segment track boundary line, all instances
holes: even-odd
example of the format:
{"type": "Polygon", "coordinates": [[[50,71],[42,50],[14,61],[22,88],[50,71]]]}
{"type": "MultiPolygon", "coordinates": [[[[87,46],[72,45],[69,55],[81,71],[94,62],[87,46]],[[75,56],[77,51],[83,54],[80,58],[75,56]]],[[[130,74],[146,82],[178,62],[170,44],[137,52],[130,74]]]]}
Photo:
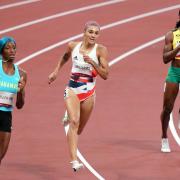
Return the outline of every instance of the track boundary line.
{"type": "Polygon", "coordinates": [[[32,3],[37,2],[42,0],[25,0],[27,1],[23,1],[10,4],[0,6],[0,10],[2,10],[10,8],[19,6],[32,3]]]}
{"type": "Polygon", "coordinates": [[[77,13],[85,11],[92,9],[93,9],[109,5],[125,1],[126,0],[109,0],[111,1],[101,2],[103,3],[98,3],[87,6],[86,6],[79,8],[71,10],[70,10],[56,14],[42,18],[28,22],[15,26],[2,30],[0,30],[0,34],[2,34],[16,30],[26,27],[36,24],[46,21],[61,17],[68,15],[77,13]]]}
{"type": "MultiPolygon", "coordinates": [[[[161,9],[154,11],[152,11],[148,13],[144,13],[144,17],[142,13],[142,15],[134,16],[137,18],[130,18],[123,20],[119,21],[116,23],[112,23],[102,27],[102,31],[103,30],[114,27],[118,25],[133,21],[139,19],[140,19],[157,14],[163,13],[168,11],[176,9],[180,7],[180,5],[175,5],[177,6],[173,6],[166,8],[161,9]]],[[[164,39],[164,36],[162,36],[158,38],[141,45],[119,56],[113,60],[111,60],[109,65],[111,66],[116,63],[125,58],[145,48],[161,41],[164,39]]],[[[18,65],[23,63],[41,54],[51,50],[72,40],[80,38],[84,34],[79,34],[75,36],[73,36],[60,42],[50,46],[42,50],[36,52],[24,58],[16,63],[18,65]]],[[[96,174],[95,174],[89,169],[92,174],[97,177],[96,174]]],[[[99,180],[104,180],[104,178],[100,175],[97,173],[102,179],[99,180]]]]}
{"type": "MultiPolygon", "coordinates": [[[[135,16],[122,20],[118,21],[102,26],[101,29],[102,30],[108,29],[113,27],[118,26],[122,24],[128,23],[136,20],[143,19],[143,18],[158,14],[173,10],[180,8],[180,4],[178,5],[172,6],[165,8],[160,9],[146,13],[144,13],[140,15],[135,16]]],[[[39,55],[51,50],[67,43],[70,41],[75,40],[83,36],[83,33],[80,33],[82,34],[75,35],[61,41],[59,41],[59,42],[42,49],[20,60],[17,64],[26,62],[27,61],[39,55]]]]}

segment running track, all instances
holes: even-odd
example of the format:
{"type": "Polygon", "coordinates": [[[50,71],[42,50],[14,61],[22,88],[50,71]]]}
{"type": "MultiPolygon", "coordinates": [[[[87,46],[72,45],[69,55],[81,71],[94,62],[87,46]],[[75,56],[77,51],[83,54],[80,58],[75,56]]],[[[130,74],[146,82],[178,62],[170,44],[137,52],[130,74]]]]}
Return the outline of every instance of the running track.
{"type": "MultiPolygon", "coordinates": [[[[160,123],[159,116],[161,111],[163,86],[168,66],[162,63],[162,54],[163,42],[161,41],[127,57],[110,68],[110,75],[108,80],[104,81],[98,78],[97,85],[97,98],[96,105],[90,120],[85,129],[79,141],[80,143],[79,148],[81,152],[92,166],[107,180],[179,180],[179,147],[169,132],[170,145],[173,150],[171,154],[164,154],[160,153],[160,123]]],[[[0,179],[5,180],[68,180],[72,179],[83,180],[90,180],[97,179],[87,168],[77,173],[73,173],[69,166],[69,158],[67,148],[65,133],[60,121],[65,109],[63,99],[63,92],[70,70],[70,63],[64,67],[57,80],[50,87],[47,83],[47,77],[54,67],[66,46],[64,44],[58,47],[39,55],[20,65],[28,74],[28,82],[26,90],[26,105],[22,111],[15,110],[13,123],[14,127],[12,138],[8,152],[2,164],[0,172],[0,179]]],[[[18,47],[17,62],[30,55],[68,38],[82,33],[82,28],[85,22],[91,19],[98,21],[102,26],[133,17],[146,13],[176,5],[180,5],[178,0],[167,0],[161,1],[153,0],[149,1],[139,0],[127,0],[124,1],[71,14],[45,21],[22,28],[0,34],[0,36],[7,35],[12,36],[16,39],[18,47]]],[[[145,43],[162,36],[170,29],[174,27],[177,17],[177,9],[164,12],[122,24],[103,30],[99,39],[99,42],[107,46],[109,51],[109,61],[145,43]]],[[[19,25],[56,14],[104,2],[100,0],[75,0],[70,3],[65,0],[42,0],[18,6],[0,10],[1,23],[0,31],[19,25]]],[[[6,0],[6,2],[0,2],[0,6],[20,2],[15,0],[6,0]]]]}

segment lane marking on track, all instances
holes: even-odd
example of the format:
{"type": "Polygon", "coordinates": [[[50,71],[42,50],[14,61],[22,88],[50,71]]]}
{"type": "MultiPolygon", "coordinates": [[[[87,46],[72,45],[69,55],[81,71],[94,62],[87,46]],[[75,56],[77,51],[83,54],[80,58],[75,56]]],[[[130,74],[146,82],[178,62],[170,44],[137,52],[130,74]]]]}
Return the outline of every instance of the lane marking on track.
{"type": "Polygon", "coordinates": [[[170,117],[169,126],[172,134],[175,140],[180,147],[180,138],[178,134],[174,125],[174,122],[172,113],[171,112],[170,117]]]}
{"type": "MultiPolygon", "coordinates": [[[[77,148],[77,156],[80,160],[82,163],[83,161],[83,163],[92,174],[94,174],[94,176],[98,178],[100,180],[105,180],[105,178],[100,175],[86,160],[77,148]]],[[[67,125],[64,127],[66,135],[67,137],[67,133],[69,129],[69,125],[67,125]]]]}
{"type": "MultiPolygon", "coordinates": [[[[122,20],[112,23],[102,26],[101,29],[102,30],[108,29],[113,27],[118,26],[122,24],[128,23],[133,21],[145,18],[150,16],[155,15],[166,12],[180,8],[180,3],[179,5],[171,6],[166,8],[160,9],[146,13],[140,14],[142,15],[135,16],[122,20]]],[[[82,34],[79,34],[66,39],[52,45],[47,47],[32,54],[20,60],[17,64],[26,62],[27,61],[39,55],[51,50],[67,43],[70,41],[72,41],[82,37],[83,36],[83,32],[82,34]]]]}
{"type": "Polygon", "coordinates": [[[78,13],[89,10],[105,6],[121,2],[126,1],[124,0],[113,0],[109,1],[101,3],[97,3],[92,5],[86,6],[79,8],[71,10],[56,14],[49,16],[39,19],[25,23],[15,26],[2,30],[0,30],[0,34],[2,34],[13,31],[19,29],[29,26],[40,23],[46,21],[61,17],[72,14],[78,13]]]}
{"type": "MultiPolygon", "coordinates": [[[[180,147],[180,138],[178,134],[174,125],[173,115],[173,111],[170,115],[170,119],[169,124],[170,130],[175,140],[180,147]]],[[[164,90],[165,92],[166,83],[164,85],[164,90]]]]}
{"type": "MultiPolygon", "coordinates": [[[[164,36],[162,36],[158,38],[148,42],[129,51],[112,60],[109,64],[111,66],[123,59],[143,49],[161,41],[164,39],[164,36]]],[[[78,34],[78,35],[71,37],[60,42],[50,46],[33,54],[26,57],[16,63],[18,65],[23,63],[39,55],[51,50],[68,42],[72,40],[78,39],[78,38],[82,37],[83,34],[78,34]]],[[[137,16],[136,15],[137,19],[142,19],[142,18],[150,16],[161,13],[176,9],[180,7],[180,5],[175,5],[177,6],[174,6],[166,8],[159,10],[154,11],[147,13],[143,14],[145,15],[144,17],[141,15],[137,16]]],[[[132,21],[133,21],[132,18],[127,18],[130,20],[122,20],[118,22],[120,23],[115,23],[112,25],[110,24],[102,27],[102,29],[106,29],[111,28],[118,25],[132,21]]],[[[86,166],[92,174],[101,180],[102,180],[106,179],[103,177],[88,164],[90,166],[86,166]]],[[[82,161],[85,165],[87,162],[82,155],[83,158],[81,158],[79,151],[78,149],[78,156],[82,161]]],[[[171,129],[171,133],[173,130],[174,129],[171,129]]],[[[136,20],[135,18],[134,20],[136,20]]],[[[66,132],[66,129],[65,130],[66,132]]]]}
{"type": "MultiPolygon", "coordinates": [[[[109,65],[111,66],[127,57],[139,51],[143,50],[143,49],[153,45],[154,44],[155,44],[163,40],[164,40],[164,38],[166,37],[162,36],[158,38],[148,42],[137,47],[121,55],[110,62],[109,65]]],[[[175,140],[180,147],[180,138],[178,134],[174,125],[173,117],[172,112],[170,116],[169,127],[171,132],[175,140]]]]}
{"type": "Polygon", "coordinates": [[[0,10],[2,10],[10,8],[19,6],[32,3],[35,2],[42,1],[40,0],[25,0],[27,1],[23,1],[15,3],[4,5],[0,6],[0,10]]]}

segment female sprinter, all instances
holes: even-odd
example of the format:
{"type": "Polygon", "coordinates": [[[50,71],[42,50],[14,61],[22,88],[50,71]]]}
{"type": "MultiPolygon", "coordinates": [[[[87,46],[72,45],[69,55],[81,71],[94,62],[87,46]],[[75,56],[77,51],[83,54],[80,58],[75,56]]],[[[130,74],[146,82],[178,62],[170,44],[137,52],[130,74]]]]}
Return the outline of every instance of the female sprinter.
{"type": "Polygon", "coordinates": [[[10,37],[4,37],[0,39],[0,54],[2,59],[0,61],[0,164],[7,151],[11,136],[12,118],[13,103],[16,95],[16,106],[19,110],[23,107],[24,103],[25,92],[24,90],[26,82],[26,73],[22,70],[17,67],[18,66],[14,64],[14,61],[16,53],[16,43],[14,39],[10,37]]]}
{"type": "Polygon", "coordinates": [[[171,64],[169,68],[167,77],[166,78],[166,84],[163,101],[163,106],[161,114],[162,135],[161,146],[161,151],[165,153],[167,153],[171,152],[171,150],[169,144],[167,133],[168,127],[169,125],[170,115],[173,109],[175,101],[179,91],[180,77],[180,9],[179,12],[179,19],[176,25],[175,29],[172,30],[168,32],[165,36],[165,41],[163,53],[163,61],[165,64],[169,63],[171,64]]]}
{"type": "Polygon", "coordinates": [[[102,45],[95,43],[100,33],[100,27],[98,23],[94,21],[90,21],[85,24],[84,33],[82,42],[70,42],[67,47],[66,51],[58,63],[55,69],[49,76],[49,83],[53,82],[57,78],[58,73],[65,63],[69,60],[70,56],[72,57],[72,68],[69,82],[65,90],[64,96],[66,108],[67,110],[69,122],[69,129],[67,135],[67,139],[69,147],[72,168],[76,171],[83,167],[83,164],[78,162],[77,155],[77,151],[78,137],[82,132],[89,118],[93,108],[95,99],[95,90],[96,76],[99,75],[102,79],[106,80],[108,77],[108,73],[109,65],[108,67],[107,57],[108,53],[106,48],[102,45]]]}

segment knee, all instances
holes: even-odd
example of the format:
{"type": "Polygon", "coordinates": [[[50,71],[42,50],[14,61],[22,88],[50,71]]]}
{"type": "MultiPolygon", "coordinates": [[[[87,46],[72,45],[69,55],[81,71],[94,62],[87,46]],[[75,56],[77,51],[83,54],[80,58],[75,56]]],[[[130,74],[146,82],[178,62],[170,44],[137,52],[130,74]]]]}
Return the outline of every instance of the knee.
{"type": "Polygon", "coordinates": [[[70,124],[72,128],[76,128],[76,130],[79,126],[79,119],[75,117],[74,117],[70,119],[70,124]]]}

